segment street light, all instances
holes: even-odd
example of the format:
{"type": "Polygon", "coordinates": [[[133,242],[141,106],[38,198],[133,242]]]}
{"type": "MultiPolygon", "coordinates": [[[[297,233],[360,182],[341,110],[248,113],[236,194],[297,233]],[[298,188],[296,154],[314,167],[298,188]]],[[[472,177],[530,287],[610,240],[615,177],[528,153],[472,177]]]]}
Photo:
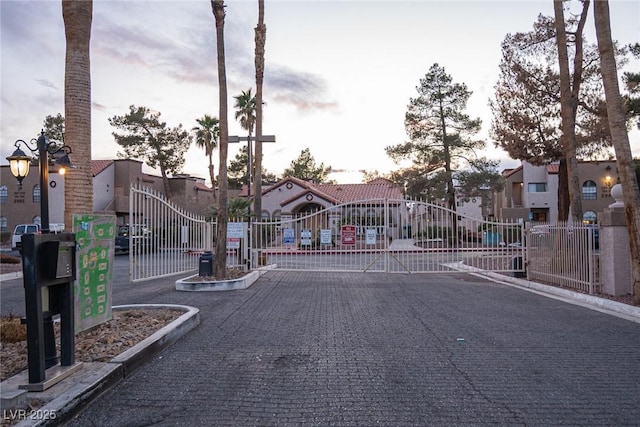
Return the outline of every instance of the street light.
{"type": "Polygon", "coordinates": [[[61,174],[64,174],[65,168],[74,168],[68,155],[72,152],[69,146],[60,144],[49,140],[45,135],[43,130],[37,139],[32,139],[29,144],[23,140],[17,140],[14,145],[16,148],[12,155],[6,158],[9,162],[12,175],[18,180],[18,188],[22,190],[22,181],[28,175],[31,162],[35,161],[39,162],[41,199],[40,205],[41,213],[41,228],[43,233],[48,233],[50,228],[49,219],[48,183],[49,169],[49,160],[62,167],[61,174]],[[33,154],[38,154],[38,158],[26,155],[20,148],[21,143],[33,154]],[[56,158],[55,154],[63,152],[63,155],[56,158]]]}

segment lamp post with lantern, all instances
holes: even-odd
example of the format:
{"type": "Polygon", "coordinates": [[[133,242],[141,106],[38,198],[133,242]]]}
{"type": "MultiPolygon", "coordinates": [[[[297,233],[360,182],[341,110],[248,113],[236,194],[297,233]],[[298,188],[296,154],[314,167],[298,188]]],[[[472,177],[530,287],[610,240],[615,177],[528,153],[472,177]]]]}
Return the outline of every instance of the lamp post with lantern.
{"type": "Polygon", "coordinates": [[[29,174],[30,168],[30,164],[37,159],[39,165],[41,198],[40,204],[41,220],[41,226],[42,232],[46,234],[50,231],[48,186],[49,176],[49,163],[50,159],[56,164],[60,166],[60,174],[64,174],[66,168],[74,168],[69,157],[71,150],[69,146],[60,144],[54,141],[49,141],[43,130],[37,139],[32,139],[29,144],[23,140],[17,140],[14,145],[16,148],[12,155],[6,158],[9,162],[12,175],[18,180],[18,185],[21,190],[22,186],[22,181],[29,174]],[[27,155],[19,146],[23,145],[32,153],[37,155],[37,157],[27,155]],[[62,155],[57,156],[58,153],[62,153],[62,155]]]}
{"type": "Polygon", "coordinates": [[[29,384],[19,387],[32,391],[43,391],[63,379],[80,366],[75,363],[74,299],[73,285],[76,277],[76,247],[75,234],[71,233],[51,234],[49,219],[49,171],[50,161],[62,167],[59,173],[63,174],[65,168],[73,168],[69,158],[72,148],[48,139],[43,130],[39,137],[30,141],[18,140],[14,144],[16,148],[12,155],[7,157],[11,172],[18,181],[18,187],[22,189],[22,181],[28,175],[31,163],[37,161],[39,166],[40,190],[41,234],[26,233],[22,237],[22,255],[26,313],[28,370],[29,384]],[[61,355],[60,360],[61,369],[54,372],[52,378],[46,379],[46,369],[55,366],[58,360],[51,317],[56,314],[60,314],[61,355]],[[21,149],[22,144],[34,155],[30,157],[21,149]]]}

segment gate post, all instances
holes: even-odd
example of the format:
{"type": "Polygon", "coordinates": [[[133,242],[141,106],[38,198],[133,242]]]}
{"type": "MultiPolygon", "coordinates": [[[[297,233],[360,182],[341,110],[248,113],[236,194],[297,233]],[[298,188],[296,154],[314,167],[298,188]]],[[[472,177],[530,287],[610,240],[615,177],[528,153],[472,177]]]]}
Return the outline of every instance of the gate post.
{"type": "Polygon", "coordinates": [[[384,261],[384,269],[385,273],[389,273],[389,249],[390,243],[389,245],[390,230],[389,207],[389,202],[388,198],[384,198],[384,218],[385,228],[384,261]]]}
{"type": "Polygon", "coordinates": [[[601,217],[599,239],[601,279],[603,293],[611,295],[625,295],[633,293],[633,279],[629,240],[623,204],[621,187],[618,183],[611,189],[611,195],[616,199],[616,203],[610,204],[609,208],[605,208],[601,217]]]}

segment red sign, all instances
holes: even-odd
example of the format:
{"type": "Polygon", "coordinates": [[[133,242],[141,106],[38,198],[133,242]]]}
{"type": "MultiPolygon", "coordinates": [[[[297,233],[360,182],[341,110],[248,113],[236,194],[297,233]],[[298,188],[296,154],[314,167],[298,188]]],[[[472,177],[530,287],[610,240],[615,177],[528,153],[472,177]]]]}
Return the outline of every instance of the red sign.
{"type": "Polygon", "coordinates": [[[355,226],[347,225],[343,225],[341,228],[341,243],[344,245],[355,245],[356,243],[356,228],[355,226]]]}

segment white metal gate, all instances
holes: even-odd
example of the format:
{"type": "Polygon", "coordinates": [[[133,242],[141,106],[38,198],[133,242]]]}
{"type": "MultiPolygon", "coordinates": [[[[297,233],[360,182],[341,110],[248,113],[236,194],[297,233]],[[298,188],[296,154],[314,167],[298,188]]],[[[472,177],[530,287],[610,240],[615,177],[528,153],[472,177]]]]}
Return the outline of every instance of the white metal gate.
{"type": "Polygon", "coordinates": [[[199,255],[206,250],[212,250],[214,231],[214,224],[203,217],[192,214],[166,200],[162,194],[148,188],[132,185],[130,189],[129,208],[129,234],[130,280],[135,282],[152,278],[167,276],[185,272],[190,272],[198,269],[199,255]]]}
{"type": "Polygon", "coordinates": [[[524,272],[523,224],[493,222],[461,215],[440,205],[410,200],[370,199],[357,201],[313,211],[303,211],[252,224],[252,251],[253,265],[275,264],[279,269],[351,271],[406,272],[453,272],[455,266],[465,265],[498,272],[524,272]]]}

